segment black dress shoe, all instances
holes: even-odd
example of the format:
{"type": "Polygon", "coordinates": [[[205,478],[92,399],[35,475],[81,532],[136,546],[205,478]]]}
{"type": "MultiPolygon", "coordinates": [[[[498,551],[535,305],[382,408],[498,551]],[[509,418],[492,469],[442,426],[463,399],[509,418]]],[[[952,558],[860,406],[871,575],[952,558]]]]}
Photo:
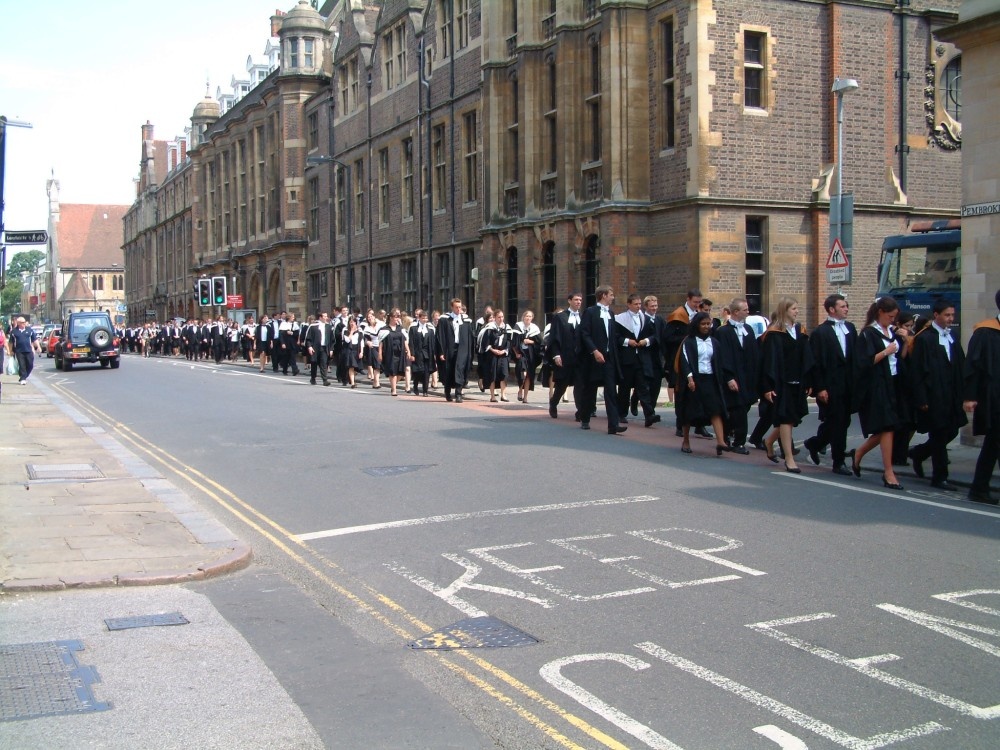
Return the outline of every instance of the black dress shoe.
{"type": "Polygon", "coordinates": [[[453,397],[450,395],[446,395],[446,401],[451,402],[453,401],[453,397]]]}
{"type": "Polygon", "coordinates": [[[922,461],[917,459],[913,457],[912,452],[910,457],[912,460],[913,469],[916,476],[922,479],[925,478],[925,473],[922,465],[922,461]]]}
{"type": "Polygon", "coordinates": [[[312,385],[316,385],[316,380],[314,379],[310,379],[310,384],[312,385]]]}
{"type": "Polygon", "coordinates": [[[574,420],[577,422],[581,422],[582,420],[578,411],[574,415],[574,420]]]}
{"type": "Polygon", "coordinates": [[[550,405],[549,409],[549,413],[550,417],[554,419],[558,418],[558,416],[557,407],[555,406],[550,405]]]}
{"type": "Polygon", "coordinates": [[[631,415],[634,417],[638,417],[638,405],[633,403],[630,408],[631,415]]]}
{"type": "Polygon", "coordinates": [[[746,447],[741,445],[742,446],[735,446],[731,448],[731,452],[741,455],[749,455],[750,451],[746,447]]]}
{"type": "Polygon", "coordinates": [[[956,491],[957,487],[949,482],[945,479],[946,480],[934,481],[931,482],[931,487],[939,490],[946,491],[956,491]]]}
{"type": "Polygon", "coordinates": [[[714,439],[714,434],[705,427],[699,427],[695,429],[695,434],[699,437],[710,439],[714,439]]]}
{"type": "Polygon", "coordinates": [[[833,473],[840,475],[847,476],[851,476],[852,474],[851,470],[844,465],[838,465],[840,466],[835,466],[832,470],[833,473]]]}
{"type": "Polygon", "coordinates": [[[885,474],[883,474],[882,477],[883,486],[886,488],[896,490],[903,490],[904,488],[902,484],[897,482],[895,483],[890,483],[886,478],[885,474]]]}
{"type": "Polygon", "coordinates": [[[751,442],[751,444],[755,449],[759,450],[766,451],[766,447],[764,443],[761,441],[757,441],[759,442],[751,442]]]}
{"type": "Polygon", "coordinates": [[[582,422],[581,425],[581,429],[586,430],[590,430],[591,428],[589,422],[582,422]]]}
{"type": "Polygon", "coordinates": [[[970,501],[994,505],[997,505],[999,501],[995,498],[992,497],[989,491],[982,491],[971,489],[970,490],[967,497],[970,501]]]}
{"type": "Polygon", "coordinates": [[[627,429],[627,425],[620,424],[613,428],[608,428],[608,434],[613,435],[618,435],[624,433],[627,429]]]}
{"type": "Polygon", "coordinates": [[[678,437],[682,437],[683,436],[683,432],[681,428],[677,427],[675,431],[675,435],[678,437]]]}
{"type": "Polygon", "coordinates": [[[658,418],[650,417],[645,419],[644,426],[647,428],[651,427],[654,424],[658,421],[659,421],[658,418]]]}
{"type": "Polygon", "coordinates": [[[820,464],[819,452],[816,448],[812,438],[805,440],[804,445],[807,449],[810,460],[817,466],[820,464]]]}
{"type": "Polygon", "coordinates": [[[460,394],[455,396],[455,402],[459,403],[463,403],[463,396],[460,394]]]}

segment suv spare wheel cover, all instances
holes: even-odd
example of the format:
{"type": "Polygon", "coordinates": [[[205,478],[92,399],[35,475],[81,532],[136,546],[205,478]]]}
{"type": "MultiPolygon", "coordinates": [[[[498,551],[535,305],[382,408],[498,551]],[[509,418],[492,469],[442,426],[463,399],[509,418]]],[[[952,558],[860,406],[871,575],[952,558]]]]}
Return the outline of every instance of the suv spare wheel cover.
{"type": "Polygon", "coordinates": [[[104,327],[96,327],[90,333],[88,339],[91,345],[96,348],[102,349],[108,347],[111,342],[111,331],[104,327]]]}

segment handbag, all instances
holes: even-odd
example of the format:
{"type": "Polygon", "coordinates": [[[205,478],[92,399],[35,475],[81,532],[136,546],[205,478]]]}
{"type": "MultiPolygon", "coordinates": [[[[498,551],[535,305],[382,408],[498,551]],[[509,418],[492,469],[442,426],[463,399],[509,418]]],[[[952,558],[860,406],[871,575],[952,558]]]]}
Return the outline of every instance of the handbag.
{"type": "Polygon", "coordinates": [[[4,367],[5,374],[12,376],[17,376],[19,373],[19,367],[18,362],[15,356],[11,355],[6,360],[4,367]]]}

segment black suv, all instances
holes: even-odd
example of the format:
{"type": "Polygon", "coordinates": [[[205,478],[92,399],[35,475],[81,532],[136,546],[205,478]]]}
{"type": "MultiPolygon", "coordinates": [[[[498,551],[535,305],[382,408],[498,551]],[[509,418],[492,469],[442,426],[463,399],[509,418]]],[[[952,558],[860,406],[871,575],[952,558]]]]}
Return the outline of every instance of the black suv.
{"type": "Polygon", "coordinates": [[[119,342],[115,334],[108,312],[92,311],[71,313],[63,325],[62,335],[55,348],[55,365],[57,370],[70,371],[75,363],[100,363],[101,367],[110,367],[116,370],[120,365],[120,355],[119,342]]]}

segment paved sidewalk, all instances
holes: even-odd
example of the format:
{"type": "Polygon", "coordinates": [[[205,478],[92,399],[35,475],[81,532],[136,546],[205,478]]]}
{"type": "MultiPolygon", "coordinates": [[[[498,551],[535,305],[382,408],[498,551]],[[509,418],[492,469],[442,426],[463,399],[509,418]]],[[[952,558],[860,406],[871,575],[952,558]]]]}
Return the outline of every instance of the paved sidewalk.
{"type": "Polygon", "coordinates": [[[134,455],[38,379],[31,379],[26,386],[18,386],[13,378],[2,376],[2,401],[0,405],[0,592],[174,583],[205,578],[248,566],[252,555],[250,547],[168,481],[157,470],[134,455]]]}

